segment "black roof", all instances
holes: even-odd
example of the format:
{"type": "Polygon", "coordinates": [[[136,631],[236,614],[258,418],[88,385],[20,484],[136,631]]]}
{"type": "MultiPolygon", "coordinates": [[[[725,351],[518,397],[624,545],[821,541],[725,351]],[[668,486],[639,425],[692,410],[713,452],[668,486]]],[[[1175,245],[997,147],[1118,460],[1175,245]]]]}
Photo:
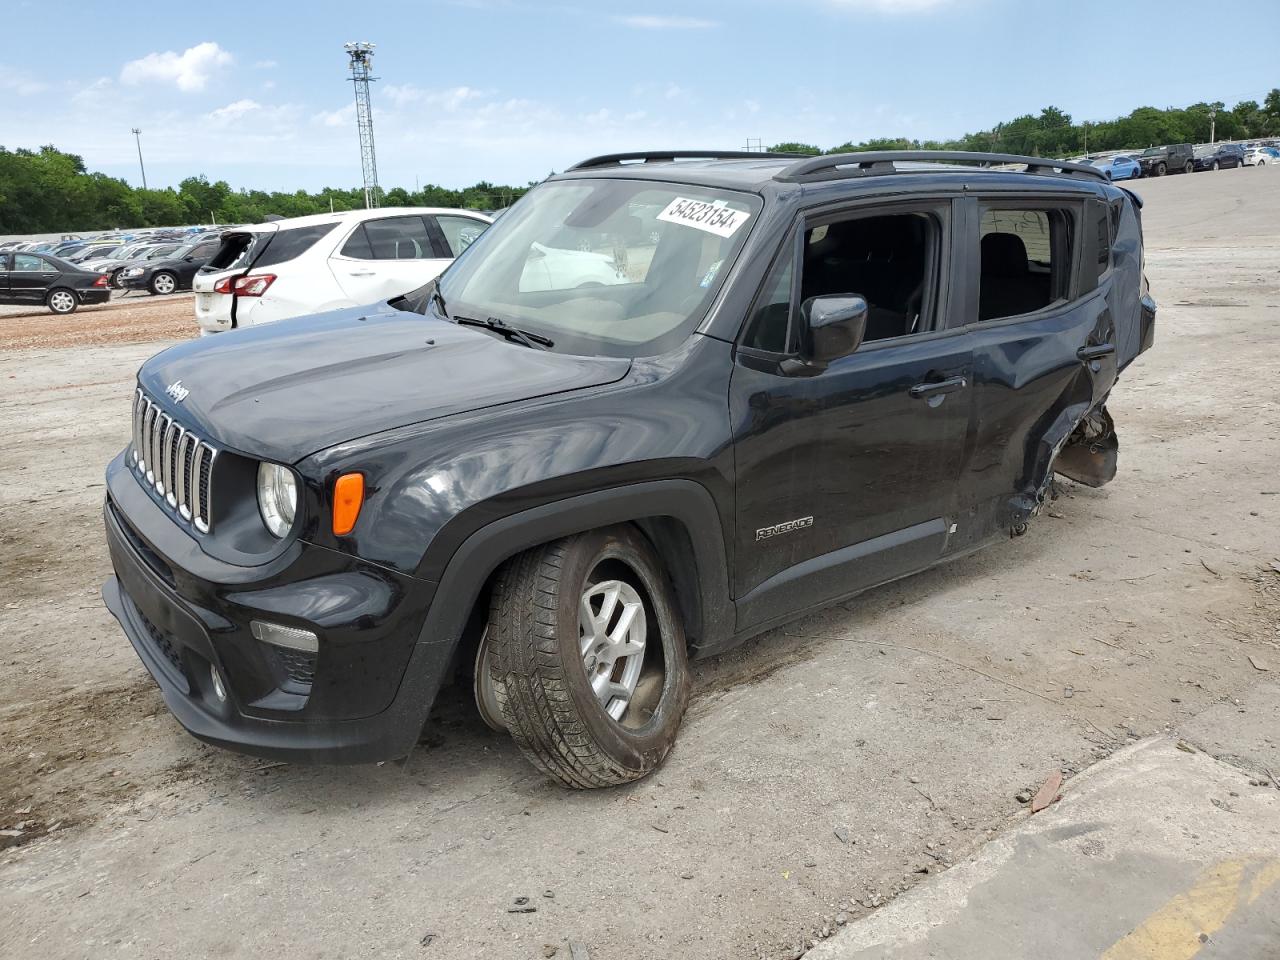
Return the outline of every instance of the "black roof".
{"type": "Polygon", "coordinates": [[[753,191],[783,190],[809,183],[857,180],[866,181],[931,174],[930,181],[981,178],[987,182],[1027,186],[1027,178],[1034,178],[1042,186],[1072,183],[1096,187],[1106,183],[1105,175],[1094,167],[1065,161],[1000,154],[918,151],[888,151],[800,157],[795,155],[705,151],[657,151],[644,153],[607,155],[586,160],[553,179],[572,179],[603,176],[685,183],[699,186],[753,191]]]}

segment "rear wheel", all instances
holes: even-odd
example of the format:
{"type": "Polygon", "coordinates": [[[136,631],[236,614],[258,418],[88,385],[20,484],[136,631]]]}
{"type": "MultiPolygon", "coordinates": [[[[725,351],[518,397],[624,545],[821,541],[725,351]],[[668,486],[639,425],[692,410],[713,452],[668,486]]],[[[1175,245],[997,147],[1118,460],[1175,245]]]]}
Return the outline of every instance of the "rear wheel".
{"type": "Polygon", "coordinates": [[[494,585],[487,637],[489,679],[505,725],[524,754],[536,767],[566,786],[577,788],[607,787],[636,780],[655,770],[671,748],[688,702],[690,683],[683,627],[673,602],[671,587],[653,550],[637,529],[624,525],[586,532],[531,549],[508,562],[494,585]]]}
{"type": "Polygon", "coordinates": [[[74,292],[65,288],[56,288],[49,293],[47,299],[47,305],[51,312],[62,315],[71,314],[78,308],[78,298],[74,292]]]}
{"type": "Polygon", "coordinates": [[[177,283],[175,275],[166,271],[162,271],[155,274],[149,282],[148,287],[151,294],[156,295],[164,295],[172,293],[177,289],[177,283]]]}

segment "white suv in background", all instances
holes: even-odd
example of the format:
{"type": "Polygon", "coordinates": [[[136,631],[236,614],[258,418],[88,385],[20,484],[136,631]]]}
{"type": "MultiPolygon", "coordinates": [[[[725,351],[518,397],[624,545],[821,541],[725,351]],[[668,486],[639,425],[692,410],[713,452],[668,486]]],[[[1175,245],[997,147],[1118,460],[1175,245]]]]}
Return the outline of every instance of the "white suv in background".
{"type": "Polygon", "coordinates": [[[405,294],[433,279],[493,222],[487,216],[462,210],[435,208],[379,208],[285,219],[226,231],[218,254],[194,277],[195,311],[202,335],[345,307],[372,303],[405,294]]]}

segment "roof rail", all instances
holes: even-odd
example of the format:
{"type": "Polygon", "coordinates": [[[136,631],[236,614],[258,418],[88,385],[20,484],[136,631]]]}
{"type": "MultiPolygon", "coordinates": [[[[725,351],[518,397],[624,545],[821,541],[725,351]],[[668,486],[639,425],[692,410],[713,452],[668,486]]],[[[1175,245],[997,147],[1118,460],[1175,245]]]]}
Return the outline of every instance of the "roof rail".
{"type": "Polygon", "coordinates": [[[1023,164],[1028,174],[1075,176],[1085,175],[1104,181],[1108,179],[1100,169],[1082,163],[1009,154],[976,152],[911,150],[907,151],[880,151],[826,155],[807,158],[789,165],[775,176],[775,180],[787,182],[808,182],[904,172],[895,165],[901,162],[952,163],[970,162],[989,166],[995,164],[1023,164]]]}
{"type": "Polygon", "coordinates": [[[709,159],[800,159],[803,154],[715,150],[676,150],[620,153],[597,156],[578,163],[568,168],[566,172],[571,171],[622,164],[628,162],[646,163],[651,162],[672,162],[676,160],[709,159]]]}

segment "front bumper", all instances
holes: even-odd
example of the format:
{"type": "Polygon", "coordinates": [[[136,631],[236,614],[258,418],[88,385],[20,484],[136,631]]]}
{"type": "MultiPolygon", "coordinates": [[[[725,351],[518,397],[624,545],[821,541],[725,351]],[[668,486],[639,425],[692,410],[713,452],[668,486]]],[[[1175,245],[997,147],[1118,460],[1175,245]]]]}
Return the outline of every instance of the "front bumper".
{"type": "Polygon", "coordinates": [[[104,600],[158,685],[170,710],[190,733],[205,742],[259,756],[298,762],[359,763],[405,756],[416,742],[452,656],[453,643],[425,642],[419,633],[434,586],[314,545],[300,544],[260,570],[217,562],[150,500],[118,458],[108,472],[108,495],[103,514],[114,575],[103,587],[104,600]],[[302,663],[255,639],[248,628],[252,618],[311,628],[320,636],[320,650],[310,663],[302,663]],[[218,669],[226,694],[223,700],[215,693],[211,667],[218,669]]]}

